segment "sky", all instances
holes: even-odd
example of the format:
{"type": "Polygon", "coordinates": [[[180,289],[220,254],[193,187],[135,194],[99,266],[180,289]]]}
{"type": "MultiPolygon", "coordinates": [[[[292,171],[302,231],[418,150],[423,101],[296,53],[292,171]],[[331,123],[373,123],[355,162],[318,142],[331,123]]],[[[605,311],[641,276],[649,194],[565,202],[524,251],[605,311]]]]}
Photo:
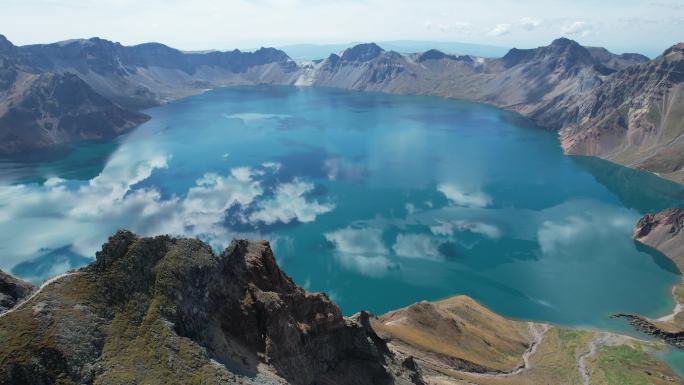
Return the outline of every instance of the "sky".
{"type": "Polygon", "coordinates": [[[523,48],[545,45],[559,36],[571,38],[584,45],[603,46],[615,52],[640,52],[653,57],[675,43],[684,41],[684,0],[375,0],[42,0],[0,0],[0,33],[18,45],[97,36],[128,45],[156,41],[184,50],[224,49],[309,43],[317,44],[401,40],[450,41],[523,48]]]}

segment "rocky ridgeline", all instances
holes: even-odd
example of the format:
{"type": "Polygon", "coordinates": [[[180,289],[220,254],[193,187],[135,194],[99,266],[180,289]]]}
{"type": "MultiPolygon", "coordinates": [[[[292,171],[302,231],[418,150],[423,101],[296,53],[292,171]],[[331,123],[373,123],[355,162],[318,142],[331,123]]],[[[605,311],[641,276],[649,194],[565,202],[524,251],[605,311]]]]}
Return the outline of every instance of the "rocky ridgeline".
{"type": "Polygon", "coordinates": [[[660,328],[644,317],[638,315],[621,313],[610,316],[612,318],[617,319],[621,318],[626,319],[629,324],[633,326],[636,330],[648,335],[662,340],[671,345],[680,349],[684,349],[684,331],[672,332],[667,331],[660,328]]]}
{"type": "Polygon", "coordinates": [[[684,272],[684,208],[669,208],[657,213],[650,213],[643,216],[636,225],[634,232],[634,239],[658,250],[673,260],[679,269],[684,272]]]}
{"type": "Polygon", "coordinates": [[[209,88],[235,84],[276,83],[289,83],[288,74],[295,72],[297,67],[284,52],[268,47],[252,52],[231,51],[227,52],[187,53],[156,43],[148,43],[130,47],[98,38],[74,40],[51,44],[40,44],[17,47],[0,34],[0,154],[18,153],[62,143],[92,139],[110,138],[132,129],[149,118],[138,110],[201,92],[209,88]]]}
{"type": "Polygon", "coordinates": [[[338,307],[323,294],[305,292],[280,270],[266,242],[235,241],[219,256],[201,241],[166,237],[140,238],[123,230],[110,238],[91,265],[46,287],[33,298],[30,304],[9,312],[0,321],[0,336],[4,337],[0,350],[0,384],[19,384],[223,383],[360,384],[420,384],[420,376],[408,362],[395,362],[386,345],[370,328],[367,313],[344,319],[338,307]]]}

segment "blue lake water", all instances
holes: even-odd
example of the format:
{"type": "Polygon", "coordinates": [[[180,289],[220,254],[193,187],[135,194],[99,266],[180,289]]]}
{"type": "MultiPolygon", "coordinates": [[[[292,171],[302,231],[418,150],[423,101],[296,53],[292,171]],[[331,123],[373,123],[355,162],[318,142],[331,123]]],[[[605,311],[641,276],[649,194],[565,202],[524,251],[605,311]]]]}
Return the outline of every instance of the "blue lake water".
{"type": "Polygon", "coordinates": [[[421,300],[430,300],[465,293],[505,316],[624,331],[628,330],[622,322],[608,320],[614,312],[632,312],[655,316],[669,312],[673,305],[669,289],[681,278],[667,257],[632,242],[631,229],[642,213],[684,203],[684,188],[651,175],[592,158],[564,157],[555,134],[539,129],[518,115],[480,104],[429,97],[415,97],[314,88],[257,86],[220,89],[149,110],[153,120],[113,142],[81,143],[0,160],[0,268],[35,281],[87,263],[105,240],[118,228],[128,228],[142,235],[166,233],[201,237],[220,250],[234,237],[270,239],[282,268],[306,289],[327,292],[348,315],[362,309],[380,313],[421,300]]]}

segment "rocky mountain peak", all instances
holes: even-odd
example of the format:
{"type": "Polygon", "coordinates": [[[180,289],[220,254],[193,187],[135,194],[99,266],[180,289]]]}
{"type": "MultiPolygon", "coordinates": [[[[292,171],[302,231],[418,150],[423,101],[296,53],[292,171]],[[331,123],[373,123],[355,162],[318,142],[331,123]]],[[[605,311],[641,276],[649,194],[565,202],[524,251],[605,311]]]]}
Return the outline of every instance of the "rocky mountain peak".
{"type": "Polygon", "coordinates": [[[550,46],[557,47],[580,46],[578,45],[580,44],[571,39],[565,38],[566,37],[561,37],[556,39],[551,42],[550,46]]]}
{"type": "Polygon", "coordinates": [[[540,48],[542,53],[547,56],[553,56],[566,57],[585,64],[593,64],[594,60],[588,50],[575,41],[567,38],[560,38],[553,41],[549,46],[540,48]]]}
{"type": "Polygon", "coordinates": [[[385,52],[381,47],[374,43],[367,43],[363,44],[360,44],[350,48],[346,49],[342,54],[341,59],[345,61],[351,61],[362,62],[369,61],[378,57],[385,52]]]}
{"type": "Polygon", "coordinates": [[[0,52],[7,51],[14,49],[15,47],[5,36],[0,34],[0,52]]]}
{"type": "Polygon", "coordinates": [[[560,38],[553,41],[550,45],[532,49],[521,49],[513,48],[501,59],[507,68],[523,63],[542,62],[549,62],[553,67],[560,66],[566,69],[578,65],[594,65],[596,62],[588,50],[573,40],[565,38],[560,38]]]}
{"type": "Polygon", "coordinates": [[[291,60],[289,56],[283,51],[275,48],[269,47],[262,47],[254,52],[254,55],[264,62],[283,62],[291,60]]]}
{"type": "Polygon", "coordinates": [[[426,51],[419,56],[418,61],[421,62],[429,60],[439,60],[452,57],[452,56],[445,53],[436,49],[431,49],[427,51],[426,51]]]}
{"type": "Polygon", "coordinates": [[[668,58],[672,60],[680,60],[684,59],[684,43],[679,43],[675,45],[674,45],[666,50],[663,54],[663,56],[668,58]]]}
{"type": "Polygon", "coordinates": [[[365,384],[388,383],[390,378],[382,364],[382,355],[386,348],[373,332],[363,324],[343,319],[340,309],[323,293],[309,293],[298,286],[278,266],[267,241],[234,240],[221,254],[215,254],[209,246],[198,240],[166,237],[142,238],[123,229],[112,236],[97,254],[95,263],[81,270],[97,283],[98,303],[106,304],[108,309],[121,307],[153,310],[180,336],[189,338],[212,359],[239,373],[256,373],[259,361],[267,362],[279,375],[294,384],[328,383],[343,384],[365,384]],[[360,378],[352,374],[357,370],[362,374],[360,378]]]}

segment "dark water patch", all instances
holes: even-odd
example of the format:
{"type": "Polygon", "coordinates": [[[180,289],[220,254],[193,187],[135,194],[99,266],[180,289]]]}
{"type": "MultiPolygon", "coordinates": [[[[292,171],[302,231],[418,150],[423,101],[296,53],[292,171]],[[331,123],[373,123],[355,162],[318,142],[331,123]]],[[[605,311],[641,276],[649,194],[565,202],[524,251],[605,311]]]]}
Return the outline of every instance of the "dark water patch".
{"type": "Polygon", "coordinates": [[[84,257],[72,251],[71,246],[66,246],[53,250],[43,250],[43,254],[31,260],[19,263],[11,271],[12,274],[30,281],[35,284],[40,284],[42,280],[48,277],[63,273],[68,270],[78,268],[93,261],[92,259],[84,257]]]}
{"type": "Polygon", "coordinates": [[[619,198],[623,205],[636,210],[642,214],[655,211],[660,211],[666,208],[681,206],[684,202],[684,186],[678,184],[659,177],[648,172],[633,169],[618,165],[602,159],[594,157],[572,156],[571,159],[581,168],[588,171],[596,180],[619,198]]]}

